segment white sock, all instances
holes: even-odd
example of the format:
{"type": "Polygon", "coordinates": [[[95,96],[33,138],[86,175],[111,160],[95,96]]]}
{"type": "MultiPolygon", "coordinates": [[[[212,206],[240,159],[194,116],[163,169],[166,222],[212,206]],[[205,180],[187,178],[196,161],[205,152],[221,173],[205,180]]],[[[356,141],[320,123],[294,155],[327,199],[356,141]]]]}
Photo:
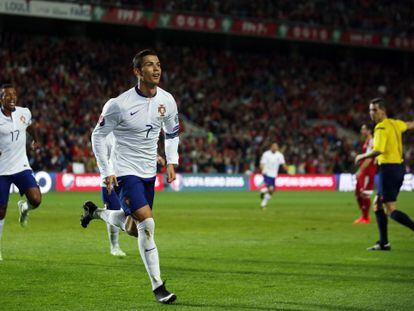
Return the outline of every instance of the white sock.
{"type": "Polygon", "coordinates": [[[261,206],[262,207],[266,207],[269,200],[270,200],[271,196],[269,193],[266,193],[262,201],[261,206]]]}
{"type": "Polygon", "coordinates": [[[24,212],[28,210],[29,210],[29,206],[27,202],[28,201],[24,201],[21,206],[22,206],[22,211],[24,212]]]}
{"type": "Polygon", "coordinates": [[[117,227],[124,231],[125,231],[125,226],[126,218],[125,214],[123,210],[110,210],[98,208],[94,213],[94,217],[101,219],[104,221],[109,224],[117,227]]]}
{"type": "Polygon", "coordinates": [[[22,204],[22,211],[24,212],[30,210],[37,208],[29,203],[30,202],[25,201],[22,204]]]}
{"type": "Polygon", "coordinates": [[[107,228],[110,245],[111,249],[119,247],[119,228],[108,223],[107,224],[107,228]]]}
{"type": "Polygon", "coordinates": [[[160,275],[160,271],[158,251],[156,245],[154,241],[154,234],[155,224],[153,218],[148,218],[143,221],[137,224],[138,236],[138,246],[141,257],[143,261],[148,274],[150,278],[153,290],[162,285],[162,281],[160,275]]]}

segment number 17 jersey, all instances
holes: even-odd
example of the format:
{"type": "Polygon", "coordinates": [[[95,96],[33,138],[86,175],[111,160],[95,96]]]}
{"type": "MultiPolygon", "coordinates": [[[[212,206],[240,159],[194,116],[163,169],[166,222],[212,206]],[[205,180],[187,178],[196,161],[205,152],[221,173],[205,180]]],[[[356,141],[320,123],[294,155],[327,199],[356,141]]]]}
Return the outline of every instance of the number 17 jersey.
{"type": "Polygon", "coordinates": [[[12,175],[26,170],[31,169],[27,156],[26,149],[26,129],[31,123],[32,114],[28,108],[16,107],[14,112],[12,112],[11,117],[7,117],[1,109],[0,114],[0,175],[12,175]]]}

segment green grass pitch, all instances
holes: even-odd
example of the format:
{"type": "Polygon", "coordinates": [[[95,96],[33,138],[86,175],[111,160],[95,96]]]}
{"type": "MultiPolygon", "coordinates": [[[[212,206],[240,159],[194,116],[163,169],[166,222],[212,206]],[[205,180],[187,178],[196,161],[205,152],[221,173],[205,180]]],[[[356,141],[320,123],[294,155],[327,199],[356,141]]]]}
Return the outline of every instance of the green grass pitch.
{"type": "MultiPolygon", "coordinates": [[[[167,280],[167,286],[179,296],[176,304],[169,306],[159,305],[154,300],[147,275],[138,253],[136,240],[122,233],[120,243],[128,257],[121,259],[110,256],[106,228],[102,222],[94,221],[87,230],[79,226],[82,203],[87,199],[100,200],[99,193],[46,194],[40,209],[31,213],[28,227],[23,229],[17,222],[17,195],[11,196],[3,237],[3,260],[0,264],[0,310],[206,310],[336,310],[341,311],[364,310],[414,310],[414,233],[391,220],[389,228],[393,250],[389,252],[369,252],[364,250],[378,239],[375,221],[369,225],[352,225],[358,214],[352,193],[324,192],[280,192],[272,199],[266,211],[260,211],[258,193],[157,193],[155,203],[156,241],[160,254],[162,276],[167,280]]],[[[399,208],[414,217],[414,193],[401,193],[399,200],[399,208]]]]}

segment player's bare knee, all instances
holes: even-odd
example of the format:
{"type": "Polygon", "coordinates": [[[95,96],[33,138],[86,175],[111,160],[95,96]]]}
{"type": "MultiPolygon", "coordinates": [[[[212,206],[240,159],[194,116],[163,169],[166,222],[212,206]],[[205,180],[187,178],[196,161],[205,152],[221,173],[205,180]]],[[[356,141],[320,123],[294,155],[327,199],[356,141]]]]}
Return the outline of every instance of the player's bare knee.
{"type": "Polygon", "coordinates": [[[146,205],[142,207],[133,212],[131,216],[133,217],[133,219],[139,222],[141,222],[148,218],[153,218],[152,211],[149,205],[146,205]]]}
{"type": "Polygon", "coordinates": [[[32,208],[36,208],[41,204],[42,198],[41,192],[40,192],[39,188],[29,188],[25,194],[28,201],[32,208]]]}

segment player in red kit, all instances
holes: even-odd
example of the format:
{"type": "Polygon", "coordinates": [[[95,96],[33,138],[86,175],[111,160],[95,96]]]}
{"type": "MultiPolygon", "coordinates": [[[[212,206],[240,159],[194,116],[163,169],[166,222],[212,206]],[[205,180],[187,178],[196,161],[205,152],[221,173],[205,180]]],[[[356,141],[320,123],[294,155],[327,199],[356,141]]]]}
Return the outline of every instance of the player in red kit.
{"type": "MultiPolygon", "coordinates": [[[[375,161],[373,158],[368,158],[359,163],[359,168],[356,174],[357,183],[355,193],[359,207],[362,213],[361,217],[354,221],[354,224],[370,224],[369,210],[371,205],[371,196],[373,192],[374,186],[374,180],[377,169],[375,161]]],[[[362,153],[366,153],[372,151],[373,145],[373,140],[372,131],[365,123],[361,128],[361,135],[365,140],[362,149],[362,153]]]]}

